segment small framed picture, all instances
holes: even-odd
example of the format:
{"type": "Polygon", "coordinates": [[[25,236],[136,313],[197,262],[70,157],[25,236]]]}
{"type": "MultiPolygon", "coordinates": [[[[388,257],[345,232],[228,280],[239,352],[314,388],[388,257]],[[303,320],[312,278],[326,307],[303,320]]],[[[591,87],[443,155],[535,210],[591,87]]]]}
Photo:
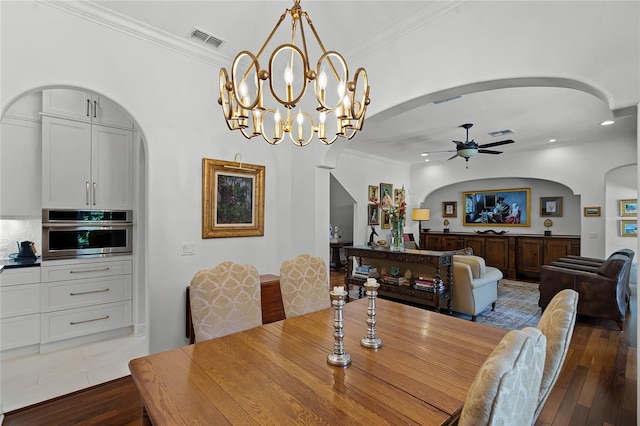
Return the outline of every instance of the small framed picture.
{"type": "Polygon", "coordinates": [[[625,217],[637,217],[637,199],[627,199],[625,200],[619,200],[620,216],[625,217]]]}
{"type": "Polygon", "coordinates": [[[637,220],[620,220],[620,236],[623,237],[637,237],[637,220]]]}
{"type": "Polygon", "coordinates": [[[562,217],[562,197],[540,197],[540,217],[562,217]]]}
{"type": "Polygon", "coordinates": [[[369,185],[368,188],[368,200],[370,200],[373,198],[374,198],[379,201],[378,192],[378,186],[373,185],[369,185]]]}
{"type": "Polygon", "coordinates": [[[601,207],[599,206],[591,206],[587,207],[584,207],[584,216],[587,217],[597,217],[601,216],[601,207]]]}
{"type": "Polygon", "coordinates": [[[374,204],[369,204],[368,207],[368,225],[379,225],[379,210],[380,210],[378,206],[374,204]]]}
{"type": "Polygon", "coordinates": [[[457,202],[455,201],[446,201],[442,203],[442,216],[445,217],[453,217],[453,218],[457,217],[457,202]]]}
{"type": "Polygon", "coordinates": [[[388,204],[392,204],[394,201],[393,196],[394,194],[393,189],[393,185],[389,183],[380,183],[379,201],[384,207],[388,204]]]}
{"type": "Polygon", "coordinates": [[[382,229],[389,229],[391,228],[390,219],[390,213],[387,211],[389,210],[381,209],[380,213],[381,215],[380,225],[382,229]]]}

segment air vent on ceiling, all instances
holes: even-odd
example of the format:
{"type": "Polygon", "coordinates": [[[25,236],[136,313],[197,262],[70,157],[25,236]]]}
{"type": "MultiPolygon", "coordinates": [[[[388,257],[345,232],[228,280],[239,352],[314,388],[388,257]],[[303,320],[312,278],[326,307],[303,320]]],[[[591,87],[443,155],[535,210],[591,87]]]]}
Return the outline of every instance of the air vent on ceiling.
{"type": "Polygon", "coordinates": [[[488,134],[493,137],[500,137],[516,133],[513,130],[509,129],[503,129],[505,130],[501,130],[490,132],[488,134]]]}
{"type": "Polygon", "coordinates": [[[194,27],[188,35],[188,38],[192,39],[217,49],[226,41],[218,37],[200,29],[194,27]]]}

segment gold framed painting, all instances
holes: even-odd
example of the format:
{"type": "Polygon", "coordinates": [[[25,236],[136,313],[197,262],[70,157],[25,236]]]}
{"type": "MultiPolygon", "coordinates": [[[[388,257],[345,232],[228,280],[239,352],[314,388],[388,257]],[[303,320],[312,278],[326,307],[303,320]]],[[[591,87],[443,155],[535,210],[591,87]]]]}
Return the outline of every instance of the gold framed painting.
{"type": "Polygon", "coordinates": [[[457,202],[455,201],[446,201],[442,203],[442,216],[445,217],[450,217],[454,218],[457,217],[457,202]]]}
{"type": "Polygon", "coordinates": [[[202,238],[218,238],[260,236],[264,236],[265,166],[203,158],[202,213],[202,238]]]}
{"type": "Polygon", "coordinates": [[[378,186],[373,185],[369,185],[368,188],[368,199],[369,201],[373,199],[374,197],[377,201],[378,199],[378,186]]]}
{"type": "Polygon", "coordinates": [[[600,217],[601,215],[601,207],[599,206],[590,206],[588,207],[584,207],[584,216],[587,217],[600,217]]]}
{"type": "Polygon", "coordinates": [[[562,217],[562,196],[555,196],[553,197],[540,197],[540,217],[562,217]]]}
{"type": "Polygon", "coordinates": [[[462,200],[464,207],[463,226],[514,226],[529,227],[531,223],[530,188],[517,188],[513,189],[487,190],[467,192],[463,192],[462,200]]]}
{"type": "Polygon", "coordinates": [[[637,217],[637,199],[627,199],[625,200],[619,200],[619,204],[620,216],[625,217],[637,217]]]}
{"type": "Polygon", "coordinates": [[[620,220],[620,237],[637,237],[637,220],[620,220]]]}

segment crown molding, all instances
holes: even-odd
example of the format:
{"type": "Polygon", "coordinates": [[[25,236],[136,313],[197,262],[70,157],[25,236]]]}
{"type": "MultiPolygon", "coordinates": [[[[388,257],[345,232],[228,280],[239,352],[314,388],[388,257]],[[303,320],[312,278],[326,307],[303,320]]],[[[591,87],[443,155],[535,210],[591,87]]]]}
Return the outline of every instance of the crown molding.
{"type": "Polygon", "coordinates": [[[233,59],[202,46],[197,45],[187,40],[118,13],[88,1],[46,0],[36,0],[40,4],[45,5],[76,16],[111,29],[186,56],[207,64],[219,67],[231,62],[233,59]]]}

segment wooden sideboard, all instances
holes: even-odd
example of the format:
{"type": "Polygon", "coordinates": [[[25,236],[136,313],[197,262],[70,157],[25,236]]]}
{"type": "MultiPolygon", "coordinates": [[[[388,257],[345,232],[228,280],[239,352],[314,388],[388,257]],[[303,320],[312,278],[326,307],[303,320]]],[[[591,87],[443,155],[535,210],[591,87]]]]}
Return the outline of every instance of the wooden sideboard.
{"type": "Polygon", "coordinates": [[[469,247],[473,249],[474,254],[484,258],[487,266],[492,266],[501,270],[506,278],[515,279],[521,277],[539,279],[540,267],[567,255],[580,255],[580,236],[562,235],[547,236],[531,234],[513,234],[507,233],[500,235],[496,234],[423,232],[420,236],[420,247],[427,250],[455,250],[469,247]]]}
{"type": "Polygon", "coordinates": [[[439,311],[446,308],[451,314],[451,293],[453,286],[453,253],[444,251],[430,251],[406,249],[400,252],[394,252],[386,248],[372,248],[368,246],[344,247],[347,262],[345,273],[345,285],[358,285],[361,296],[366,279],[354,276],[354,262],[361,266],[365,262],[376,268],[380,274],[378,292],[381,297],[397,300],[406,301],[432,307],[439,311]],[[404,276],[410,269],[412,277],[405,285],[392,284],[385,282],[383,269],[389,272],[392,267],[398,267],[399,275],[404,276]],[[434,288],[429,290],[422,290],[415,287],[413,280],[418,276],[431,277],[435,284],[434,288]]]}

